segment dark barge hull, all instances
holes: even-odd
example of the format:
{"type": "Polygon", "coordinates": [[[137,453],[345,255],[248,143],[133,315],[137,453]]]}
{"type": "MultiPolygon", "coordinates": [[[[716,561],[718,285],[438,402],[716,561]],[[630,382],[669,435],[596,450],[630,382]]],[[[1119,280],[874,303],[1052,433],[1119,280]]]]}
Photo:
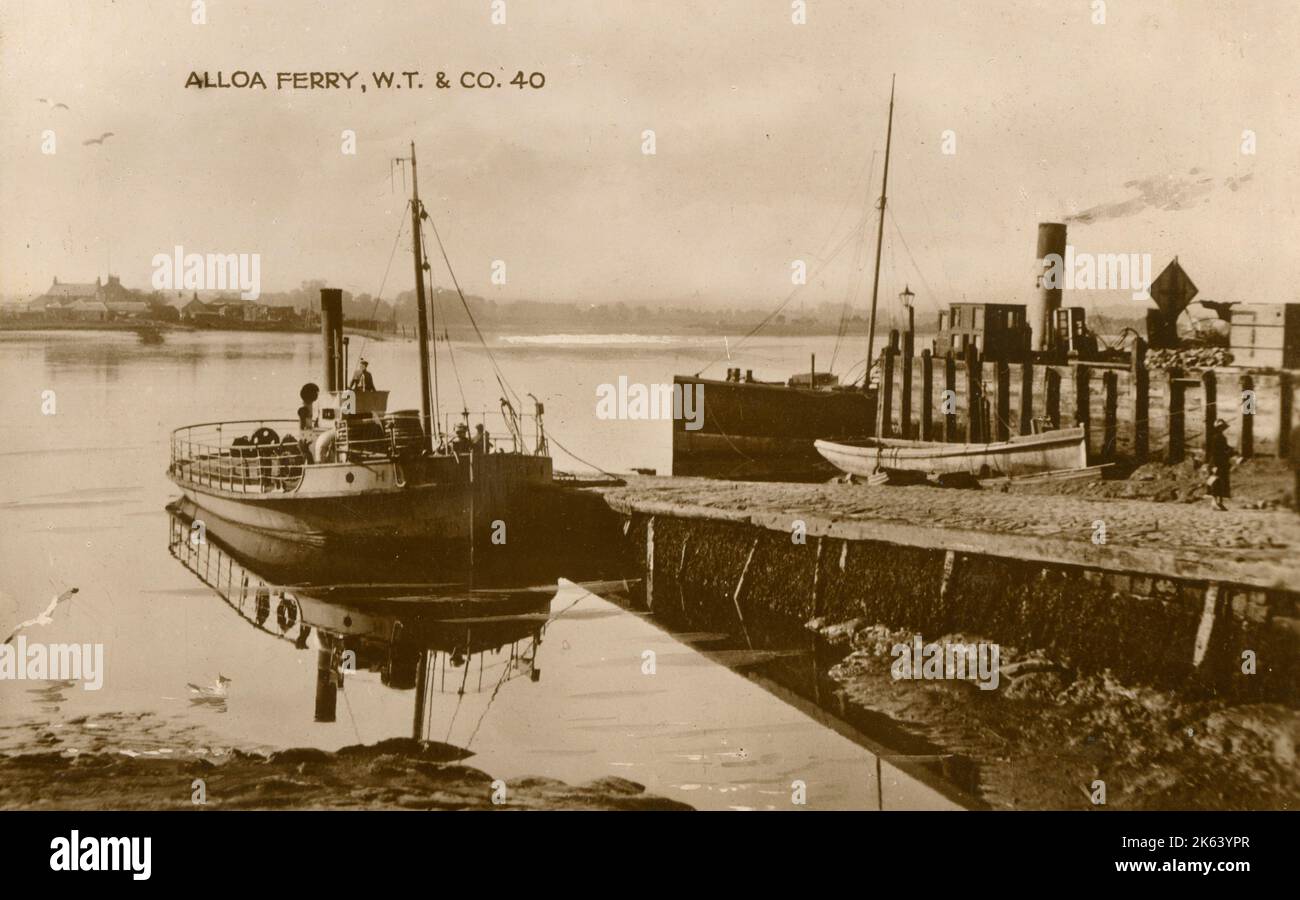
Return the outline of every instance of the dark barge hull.
{"type": "Polygon", "coordinates": [[[676,376],[673,383],[691,391],[696,384],[703,385],[702,428],[687,431],[685,419],[673,419],[673,475],[760,481],[824,481],[840,473],[816,452],[812,442],[819,439],[852,440],[875,435],[876,393],[859,389],[815,389],[754,382],[738,382],[676,376]]]}

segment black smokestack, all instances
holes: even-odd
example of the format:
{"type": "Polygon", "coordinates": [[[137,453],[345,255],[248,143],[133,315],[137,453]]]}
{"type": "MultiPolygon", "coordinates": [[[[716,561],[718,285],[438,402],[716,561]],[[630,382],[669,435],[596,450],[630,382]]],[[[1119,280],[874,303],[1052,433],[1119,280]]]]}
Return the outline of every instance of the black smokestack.
{"type": "Polygon", "coordinates": [[[1033,336],[1034,348],[1041,350],[1049,350],[1052,314],[1061,307],[1063,291],[1059,281],[1055,287],[1045,287],[1043,276],[1050,264],[1044,260],[1054,255],[1060,260],[1064,260],[1067,243],[1067,226],[1062,223],[1039,223],[1038,228],[1036,257],[1039,264],[1038,295],[1030,320],[1034,330],[1033,336]]]}
{"type": "Polygon", "coordinates": [[[343,322],[341,289],[322,288],[320,294],[322,337],[324,352],[324,379],[326,391],[337,391],[343,389],[344,383],[342,343],[343,322]]]}

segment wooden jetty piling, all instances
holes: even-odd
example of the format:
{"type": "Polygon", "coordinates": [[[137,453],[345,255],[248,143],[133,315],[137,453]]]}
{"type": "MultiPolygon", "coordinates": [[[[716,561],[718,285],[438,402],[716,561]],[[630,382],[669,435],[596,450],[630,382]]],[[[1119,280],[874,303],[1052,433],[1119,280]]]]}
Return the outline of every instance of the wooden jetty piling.
{"type": "Polygon", "coordinates": [[[1000,361],[995,364],[995,379],[996,403],[993,427],[990,431],[991,436],[998,441],[1004,441],[1010,439],[1010,421],[1011,417],[1010,392],[1011,379],[1009,366],[1005,361],[1000,361]]]}
{"type": "Polygon", "coordinates": [[[1132,419],[1133,423],[1133,459],[1139,465],[1146,462],[1149,454],[1149,424],[1150,414],[1149,375],[1146,365],[1147,342],[1140,337],[1135,339],[1131,352],[1130,371],[1133,387],[1132,419]]]}
{"type": "MultiPolygon", "coordinates": [[[[950,350],[945,357],[945,402],[950,398],[955,398],[957,385],[956,376],[956,363],[953,354],[950,350]]],[[[944,413],[943,440],[947,442],[956,442],[960,440],[957,425],[958,419],[955,410],[955,403],[945,408],[955,411],[944,413]]]]}
{"type": "Polygon", "coordinates": [[[1118,374],[1114,371],[1103,372],[1103,436],[1101,458],[1106,462],[1115,462],[1118,455],[1118,374]]]}
{"type": "Polygon", "coordinates": [[[983,405],[981,372],[982,366],[977,349],[972,344],[967,346],[965,354],[965,361],[967,385],[967,426],[966,443],[984,443],[983,405]]]}
{"type": "Polygon", "coordinates": [[[1246,398],[1248,392],[1253,395],[1254,387],[1254,381],[1248,373],[1240,378],[1240,386],[1242,393],[1239,407],[1241,411],[1240,420],[1239,455],[1244,459],[1250,459],[1254,454],[1254,425],[1255,417],[1253,409],[1248,409],[1246,398]]]}
{"type": "Polygon", "coordinates": [[[933,362],[931,351],[927,349],[921,353],[921,401],[920,440],[927,441],[933,440],[933,362]]]}
{"type": "Polygon", "coordinates": [[[1172,465],[1183,461],[1185,453],[1185,413],[1184,409],[1185,397],[1185,387],[1180,370],[1170,369],[1167,376],[1167,389],[1168,393],[1167,408],[1167,441],[1166,462],[1172,465]]]}
{"type": "Polygon", "coordinates": [[[1019,434],[1024,435],[1032,434],[1033,429],[1033,416],[1034,404],[1033,400],[1034,382],[1034,366],[1028,362],[1023,362],[1020,366],[1020,401],[1019,434]]]}
{"type": "Polygon", "coordinates": [[[1214,370],[1208,368],[1202,375],[1203,415],[1204,413],[1203,444],[1205,459],[1208,460],[1212,457],[1215,433],[1215,423],[1217,419],[1217,382],[1214,370]]]}

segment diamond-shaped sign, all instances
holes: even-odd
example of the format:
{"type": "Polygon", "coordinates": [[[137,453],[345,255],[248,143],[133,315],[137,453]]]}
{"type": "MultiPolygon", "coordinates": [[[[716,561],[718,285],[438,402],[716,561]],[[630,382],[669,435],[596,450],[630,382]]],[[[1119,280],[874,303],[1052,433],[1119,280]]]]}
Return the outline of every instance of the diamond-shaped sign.
{"type": "Polygon", "coordinates": [[[1168,317],[1177,316],[1199,292],[1175,257],[1152,283],[1149,290],[1150,295],[1160,309],[1168,317]]]}

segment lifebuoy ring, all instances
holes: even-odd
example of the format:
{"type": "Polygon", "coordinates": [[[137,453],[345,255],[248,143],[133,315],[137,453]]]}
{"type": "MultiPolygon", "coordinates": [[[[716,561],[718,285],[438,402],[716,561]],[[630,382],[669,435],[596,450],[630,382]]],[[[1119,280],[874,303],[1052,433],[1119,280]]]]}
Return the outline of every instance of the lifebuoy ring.
{"type": "Polygon", "coordinates": [[[274,428],[268,428],[265,425],[253,432],[253,436],[250,439],[254,447],[264,447],[274,444],[280,443],[280,435],[276,434],[274,428]]]}
{"type": "Polygon", "coordinates": [[[260,625],[264,623],[270,612],[270,593],[268,588],[264,585],[257,587],[255,598],[255,622],[260,625]]]}
{"type": "Polygon", "coordinates": [[[276,612],[276,618],[277,624],[282,632],[287,632],[297,622],[297,611],[295,605],[286,597],[281,599],[276,612]]]}

